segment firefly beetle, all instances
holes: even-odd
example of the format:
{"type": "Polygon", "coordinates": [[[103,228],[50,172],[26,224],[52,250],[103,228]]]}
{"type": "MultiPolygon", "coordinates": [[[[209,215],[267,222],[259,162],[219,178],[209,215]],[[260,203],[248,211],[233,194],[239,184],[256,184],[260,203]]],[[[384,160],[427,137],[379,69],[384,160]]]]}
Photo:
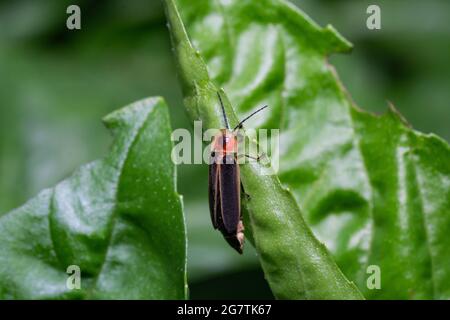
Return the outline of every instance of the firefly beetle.
{"type": "Polygon", "coordinates": [[[220,93],[217,92],[223,115],[226,128],[221,130],[213,139],[211,147],[211,158],[209,166],[209,204],[212,223],[215,229],[219,229],[228,243],[237,251],[242,254],[243,250],[244,236],[244,228],[241,213],[241,184],[239,166],[237,161],[238,141],[236,131],[242,128],[244,122],[254,115],[267,107],[266,105],[257,110],[244,119],[231,131],[220,93]]]}

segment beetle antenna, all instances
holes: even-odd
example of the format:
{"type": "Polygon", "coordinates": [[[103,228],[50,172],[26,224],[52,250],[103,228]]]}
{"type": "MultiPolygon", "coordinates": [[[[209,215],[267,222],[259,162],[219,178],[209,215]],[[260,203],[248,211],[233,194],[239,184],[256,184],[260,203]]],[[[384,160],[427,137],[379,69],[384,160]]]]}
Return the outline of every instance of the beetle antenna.
{"type": "Polygon", "coordinates": [[[218,90],[217,93],[221,106],[222,110],[225,123],[227,129],[231,129],[230,128],[227,117],[225,111],[225,110],[221,96],[218,90]]]}
{"type": "Polygon", "coordinates": [[[239,123],[233,130],[233,132],[237,129],[243,128],[242,127],[243,123],[253,116],[257,113],[268,107],[268,105],[264,105],[264,106],[260,108],[245,118],[241,121],[239,123]]]}

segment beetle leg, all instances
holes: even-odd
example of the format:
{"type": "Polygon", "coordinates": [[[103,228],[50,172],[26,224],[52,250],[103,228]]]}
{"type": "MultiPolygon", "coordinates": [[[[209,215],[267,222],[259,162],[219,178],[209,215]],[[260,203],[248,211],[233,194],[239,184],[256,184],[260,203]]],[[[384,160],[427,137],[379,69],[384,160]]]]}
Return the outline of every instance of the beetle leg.
{"type": "Polygon", "coordinates": [[[261,157],[260,156],[256,157],[255,157],[245,154],[244,156],[251,159],[256,160],[258,163],[261,157]]]}
{"type": "Polygon", "coordinates": [[[241,187],[241,191],[245,196],[247,200],[250,200],[251,198],[251,196],[245,192],[244,186],[243,185],[241,181],[240,185],[241,187]]]}
{"type": "Polygon", "coordinates": [[[254,157],[246,154],[240,155],[254,160],[256,160],[258,163],[262,158],[266,158],[266,154],[265,153],[261,153],[263,154],[256,156],[258,157],[254,157]]]}

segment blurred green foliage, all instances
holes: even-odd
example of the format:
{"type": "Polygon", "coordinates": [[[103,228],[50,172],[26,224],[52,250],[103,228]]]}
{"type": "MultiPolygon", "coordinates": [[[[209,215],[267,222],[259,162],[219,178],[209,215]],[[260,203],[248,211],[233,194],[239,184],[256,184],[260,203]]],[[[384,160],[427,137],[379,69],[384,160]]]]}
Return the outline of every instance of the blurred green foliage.
{"type": "MultiPolygon", "coordinates": [[[[99,157],[106,152],[110,139],[99,119],[110,111],[146,96],[163,95],[171,108],[172,127],[191,127],[183,110],[161,2],[157,0],[101,0],[97,1],[5,0],[0,3],[0,212],[5,212],[19,205],[43,188],[52,185],[72,172],[78,165],[99,157]],[[66,9],[69,4],[78,4],[82,11],[82,31],[70,31],[66,29],[66,9]]],[[[355,45],[353,54],[330,57],[344,83],[358,104],[376,112],[384,112],[387,99],[393,102],[414,127],[424,132],[433,132],[449,140],[450,88],[450,3],[444,0],[424,1],[417,0],[379,1],[382,11],[382,31],[370,31],[365,27],[366,9],[370,1],[352,0],[333,1],[317,0],[295,0],[296,4],[322,25],[330,23],[355,45]]],[[[216,294],[201,291],[207,279],[220,277],[227,273],[254,270],[255,276],[242,278],[242,286],[255,287],[252,297],[270,297],[267,286],[253,283],[263,281],[254,253],[248,245],[245,257],[238,257],[211,228],[207,208],[206,193],[207,171],[205,167],[183,167],[179,169],[179,192],[184,195],[189,242],[189,273],[192,297],[208,297],[216,294]]],[[[222,281],[223,287],[215,287],[218,296],[234,283],[222,281]]]]}

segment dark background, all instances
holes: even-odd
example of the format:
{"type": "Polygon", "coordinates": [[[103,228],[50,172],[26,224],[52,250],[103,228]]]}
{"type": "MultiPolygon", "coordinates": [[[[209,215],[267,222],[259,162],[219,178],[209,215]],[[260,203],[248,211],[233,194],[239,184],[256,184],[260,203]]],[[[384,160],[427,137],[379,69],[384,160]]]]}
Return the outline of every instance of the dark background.
{"type": "MultiPolygon", "coordinates": [[[[170,105],[173,128],[190,126],[182,105],[161,4],[159,0],[115,0],[77,1],[55,0],[0,0],[0,214],[18,206],[43,188],[51,186],[69,174],[80,165],[100,157],[107,151],[111,138],[99,119],[113,110],[148,96],[162,95],[170,105]],[[66,27],[66,7],[71,4],[79,4],[82,12],[82,30],[70,32],[66,27]]],[[[450,141],[450,1],[394,0],[384,1],[347,0],[343,1],[295,0],[297,4],[320,25],[333,24],[354,46],[353,54],[330,57],[345,85],[360,108],[380,113],[386,110],[388,100],[392,102],[418,131],[435,133],[450,141]],[[369,4],[378,4],[381,8],[382,30],[371,31],[366,28],[366,9],[369,4]]],[[[180,167],[179,172],[179,190],[184,196],[189,239],[189,274],[191,298],[272,298],[257,262],[256,256],[249,244],[243,258],[235,254],[211,228],[206,205],[206,168],[180,167]]]]}

